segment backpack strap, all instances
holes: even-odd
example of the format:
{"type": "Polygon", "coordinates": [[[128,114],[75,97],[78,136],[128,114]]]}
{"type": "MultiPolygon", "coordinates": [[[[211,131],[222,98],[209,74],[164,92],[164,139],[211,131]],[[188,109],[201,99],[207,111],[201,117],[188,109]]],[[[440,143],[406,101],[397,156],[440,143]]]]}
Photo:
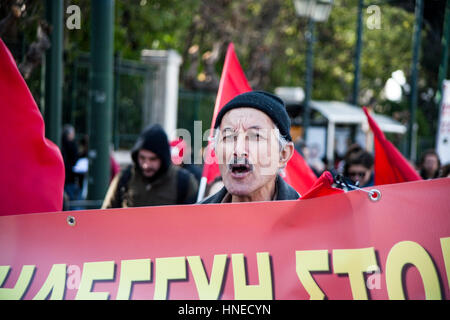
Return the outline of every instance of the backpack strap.
{"type": "Polygon", "coordinates": [[[186,198],[187,192],[188,191],[189,179],[190,177],[188,173],[181,168],[178,170],[177,177],[177,204],[184,204],[189,203],[186,198]]]}
{"type": "Polygon", "coordinates": [[[128,190],[128,184],[131,177],[131,174],[133,165],[129,165],[121,174],[120,179],[119,177],[118,188],[117,186],[118,192],[119,204],[122,205],[124,198],[125,195],[128,190]]]}

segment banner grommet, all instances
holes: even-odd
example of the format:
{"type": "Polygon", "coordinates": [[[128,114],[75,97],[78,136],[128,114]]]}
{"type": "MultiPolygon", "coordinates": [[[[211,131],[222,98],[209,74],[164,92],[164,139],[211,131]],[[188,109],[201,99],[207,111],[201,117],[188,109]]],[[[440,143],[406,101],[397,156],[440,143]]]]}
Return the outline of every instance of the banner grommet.
{"type": "Polygon", "coordinates": [[[75,226],[76,222],[75,217],[71,216],[68,216],[66,220],[69,226],[75,226]]]}
{"type": "Polygon", "coordinates": [[[371,189],[368,193],[368,196],[371,201],[376,202],[380,200],[381,196],[381,192],[379,190],[375,189],[371,189]]]}

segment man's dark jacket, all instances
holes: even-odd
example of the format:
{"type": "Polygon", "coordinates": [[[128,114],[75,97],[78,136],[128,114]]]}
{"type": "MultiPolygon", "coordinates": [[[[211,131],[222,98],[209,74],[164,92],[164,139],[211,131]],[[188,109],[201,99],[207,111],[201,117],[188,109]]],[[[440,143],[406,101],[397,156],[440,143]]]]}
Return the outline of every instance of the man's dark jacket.
{"type": "MultiPolygon", "coordinates": [[[[276,193],[274,201],[283,200],[296,200],[300,197],[298,193],[288,184],[279,176],[277,176],[276,181],[276,193]]],[[[216,193],[212,195],[200,202],[200,204],[222,203],[223,199],[228,193],[227,189],[224,187],[216,193]]]]}

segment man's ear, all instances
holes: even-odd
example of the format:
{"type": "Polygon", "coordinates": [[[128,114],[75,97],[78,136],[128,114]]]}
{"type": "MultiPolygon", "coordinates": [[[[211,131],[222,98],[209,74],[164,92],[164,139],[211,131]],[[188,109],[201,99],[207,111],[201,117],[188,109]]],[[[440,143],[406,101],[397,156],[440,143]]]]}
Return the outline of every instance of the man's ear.
{"type": "Polygon", "coordinates": [[[289,160],[290,160],[294,153],[294,144],[291,142],[290,142],[286,144],[283,149],[280,153],[280,168],[285,168],[289,160]]]}

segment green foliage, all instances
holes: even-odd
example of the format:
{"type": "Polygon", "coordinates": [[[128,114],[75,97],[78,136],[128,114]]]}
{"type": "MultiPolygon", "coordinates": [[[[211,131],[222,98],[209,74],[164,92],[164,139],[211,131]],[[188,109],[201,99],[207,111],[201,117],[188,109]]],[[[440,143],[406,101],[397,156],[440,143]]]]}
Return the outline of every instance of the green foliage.
{"type": "MultiPolygon", "coordinates": [[[[297,17],[291,0],[246,0],[236,1],[228,0],[212,1],[190,0],[148,0],[132,1],[116,0],[115,7],[114,49],[124,58],[138,60],[142,49],[175,49],[183,55],[184,61],[181,74],[185,75],[194,60],[187,52],[193,46],[197,44],[200,56],[212,51],[216,42],[221,43],[220,57],[215,62],[216,75],[220,76],[227,42],[234,42],[240,61],[254,89],[272,90],[278,86],[304,86],[305,79],[306,31],[306,19],[297,17]]],[[[316,23],[316,42],[314,52],[314,74],[313,99],[349,100],[352,90],[356,36],[357,0],[336,0],[327,23],[316,23]]],[[[385,83],[393,71],[400,69],[408,76],[411,60],[412,34],[414,15],[402,9],[383,2],[379,5],[381,12],[381,29],[368,29],[367,22],[371,15],[364,9],[363,48],[361,62],[361,99],[366,102],[374,97],[379,103],[383,103],[381,93],[385,83]]],[[[65,30],[65,46],[69,63],[75,51],[90,51],[90,0],[66,0],[66,5],[73,4],[80,6],[82,13],[82,30],[65,30]]],[[[194,70],[199,74],[205,71],[205,66],[201,63],[194,70]]]]}
{"type": "MultiPolygon", "coordinates": [[[[241,64],[253,88],[271,91],[278,86],[304,86],[305,80],[306,33],[307,20],[296,16],[292,0],[141,0],[135,1],[115,0],[114,50],[126,59],[139,60],[142,49],[174,49],[183,56],[180,81],[183,88],[193,88],[192,79],[200,81],[220,76],[227,44],[233,41],[241,64]]],[[[380,9],[380,29],[370,29],[368,23],[373,16],[366,8],[373,3],[365,2],[363,21],[363,42],[361,62],[360,102],[364,104],[375,101],[375,110],[394,115],[403,122],[408,118],[408,102],[406,97],[398,104],[386,101],[382,93],[386,81],[395,70],[403,70],[408,80],[411,64],[414,14],[398,6],[409,1],[380,1],[373,1],[380,9]]],[[[335,0],[328,22],[316,23],[316,41],[314,51],[314,68],[313,99],[350,101],[354,76],[354,58],[356,42],[357,0],[335,0]]],[[[91,17],[91,0],[65,0],[65,5],[78,5],[82,12],[81,30],[65,30],[65,64],[70,65],[80,51],[90,52],[90,21],[96,17],[91,17]]],[[[436,114],[429,111],[434,108],[432,103],[418,102],[422,109],[418,114],[421,134],[432,135],[434,130],[431,117],[436,114]]],[[[438,71],[429,69],[419,71],[421,92],[435,85],[438,71]]],[[[38,97],[39,73],[33,76],[32,92],[38,97]]],[[[202,103],[197,115],[208,114],[203,109],[214,108],[208,103],[202,103]]],[[[31,27],[34,22],[30,22],[25,28],[27,37],[33,37],[34,31],[31,27]]],[[[43,16],[42,6],[37,6],[34,14],[43,16]]],[[[425,25],[423,35],[426,40],[431,31],[425,25]]],[[[213,95],[217,92],[213,84],[208,90],[213,95]]],[[[427,55],[427,50],[423,48],[423,55],[427,55]]]]}
{"type": "MultiPolygon", "coordinates": [[[[356,43],[356,22],[357,12],[356,1],[342,1],[336,1],[328,21],[324,23],[316,24],[317,41],[315,46],[314,67],[314,83],[313,98],[327,100],[349,100],[352,93],[352,86],[354,79],[354,59],[356,43]]],[[[370,16],[364,8],[363,13],[363,42],[361,62],[361,76],[360,95],[365,104],[372,97],[382,102],[380,95],[385,83],[393,71],[400,69],[406,73],[409,69],[411,58],[411,50],[412,28],[414,17],[405,11],[385,4],[381,8],[381,29],[368,29],[367,20],[370,16]]],[[[304,55],[306,50],[305,45],[299,49],[298,55],[304,55]]],[[[302,83],[304,71],[301,71],[297,83],[302,83]]],[[[304,64],[303,59],[297,58],[299,64],[304,64]]],[[[276,82],[282,84],[282,78],[276,82]]],[[[301,69],[297,66],[297,70],[301,69]]]]}

